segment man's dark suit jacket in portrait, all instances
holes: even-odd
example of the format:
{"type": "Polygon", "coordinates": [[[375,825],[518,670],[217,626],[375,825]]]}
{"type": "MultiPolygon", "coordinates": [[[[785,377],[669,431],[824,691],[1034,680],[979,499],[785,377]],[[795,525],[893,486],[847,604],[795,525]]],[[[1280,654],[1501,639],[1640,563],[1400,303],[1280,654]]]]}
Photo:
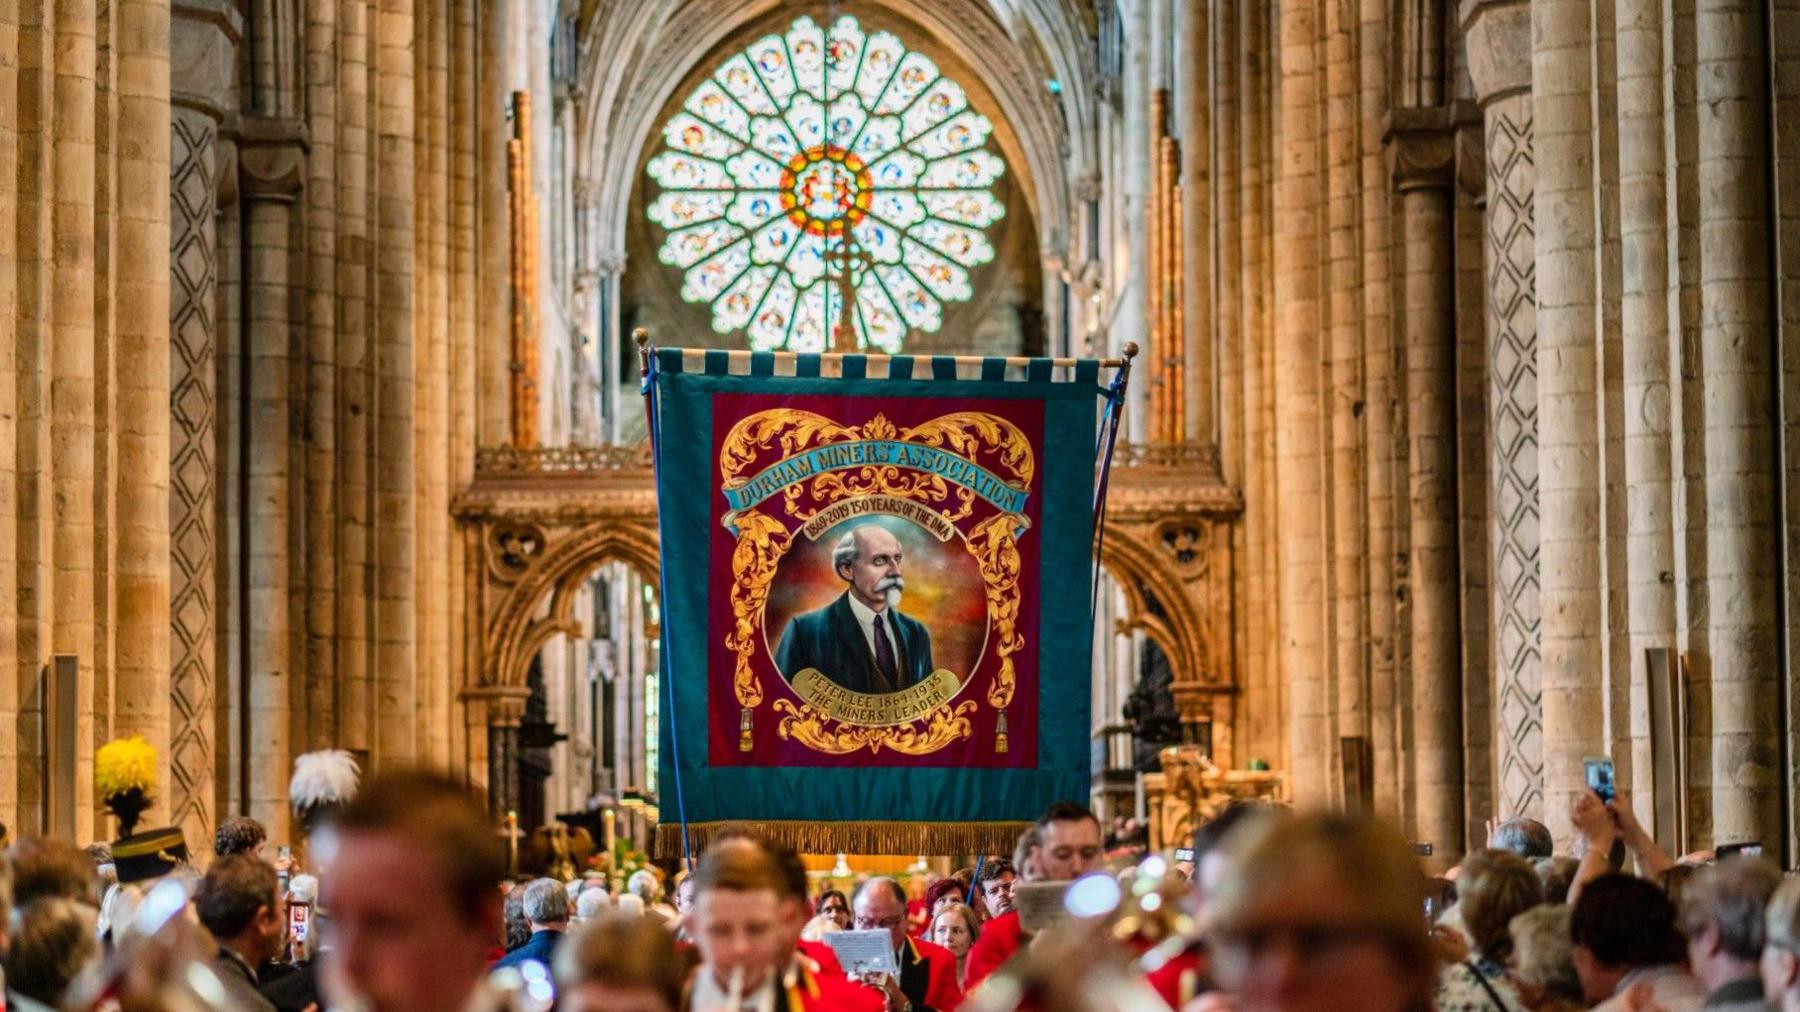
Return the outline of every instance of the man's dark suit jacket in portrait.
{"type": "Polygon", "coordinates": [[[790,678],[811,667],[843,688],[862,693],[882,693],[903,690],[927,678],[933,670],[930,634],[922,623],[891,608],[887,610],[890,629],[896,633],[895,643],[898,684],[892,684],[878,669],[866,638],[851,607],[847,591],[825,608],[793,617],[784,631],[775,655],[778,669],[790,678]]]}

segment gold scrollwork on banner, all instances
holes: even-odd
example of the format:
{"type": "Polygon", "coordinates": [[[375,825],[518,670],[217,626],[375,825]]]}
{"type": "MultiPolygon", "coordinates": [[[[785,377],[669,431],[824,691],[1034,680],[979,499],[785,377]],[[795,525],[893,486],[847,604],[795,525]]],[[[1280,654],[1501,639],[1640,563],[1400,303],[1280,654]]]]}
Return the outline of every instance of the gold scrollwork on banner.
{"type": "Polygon", "coordinates": [[[806,703],[796,707],[790,700],[778,699],[773,703],[773,709],[784,714],[777,731],[784,739],[791,738],[816,751],[840,755],[867,749],[878,754],[884,747],[906,755],[927,755],[972,735],[972,727],[967,715],[978,708],[974,701],[966,701],[954,706],[942,706],[922,717],[924,728],[911,725],[878,728],[844,724],[825,715],[806,703]]]}
{"type": "MultiPolygon", "coordinates": [[[[832,444],[890,443],[937,448],[970,463],[984,453],[999,466],[980,496],[993,500],[1027,491],[1035,476],[1035,453],[1025,434],[1007,419],[979,411],[953,412],[905,429],[879,414],[862,425],[844,425],[811,411],[780,408],[756,412],[735,424],[722,442],[718,459],[724,490],[743,497],[721,520],[738,538],[733,554],[732,625],[725,642],[735,656],[734,695],[746,714],[762,704],[765,695],[753,667],[765,605],[779,564],[798,533],[814,540],[842,517],[871,511],[905,516],[943,540],[974,511],[977,494],[965,481],[887,460],[862,457],[824,469],[777,475],[778,491],[769,482],[776,465],[754,475],[745,473],[774,448],[785,462],[832,444]]],[[[928,755],[974,734],[969,717],[980,708],[974,700],[952,703],[960,684],[954,672],[936,671],[925,681],[890,697],[847,692],[809,668],[791,679],[801,703],[776,698],[772,707],[783,715],[777,733],[816,751],[837,755],[884,748],[907,755],[928,755]]],[[[1015,655],[1025,646],[1018,629],[1020,557],[1017,539],[1030,525],[1023,512],[1004,509],[976,524],[964,539],[983,577],[997,672],[984,701],[997,711],[997,751],[1005,751],[1005,711],[1016,691],[1015,655]]],[[[740,748],[752,747],[747,728],[740,748]]]]}

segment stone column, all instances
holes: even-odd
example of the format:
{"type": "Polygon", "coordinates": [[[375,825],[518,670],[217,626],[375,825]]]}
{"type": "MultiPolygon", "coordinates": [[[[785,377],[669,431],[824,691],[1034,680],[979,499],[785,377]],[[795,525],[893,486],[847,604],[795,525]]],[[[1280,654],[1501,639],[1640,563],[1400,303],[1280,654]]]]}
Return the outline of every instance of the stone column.
{"type": "Polygon", "coordinates": [[[474,116],[478,129],[479,178],[485,181],[480,190],[476,226],[479,238],[481,286],[478,310],[483,338],[477,372],[481,413],[477,441],[481,446],[500,446],[508,442],[510,429],[510,348],[505,336],[510,333],[511,286],[511,247],[508,192],[503,182],[508,178],[507,143],[511,135],[507,112],[510,100],[513,4],[494,0],[480,4],[477,62],[479,79],[474,116]]]}
{"type": "Polygon", "coordinates": [[[1489,496],[1491,501],[1493,708],[1498,817],[1543,817],[1544,787],[1540,627],[1537,318],[1534,221],[1536,184],[1531,87],[1531,6],[1527,0],[1466,0],[1460,9],[1470,72],[1483,113],[1486,163],[1486,216],[1487,332],[1491,458],[1489,496]]]}
{"type": "MultiPolygon", "coordinates": [[[[1560,842],[1572,834],[1568,816],[1570,798],[1584,788],[1583,757],[1602,753],[1604,612],[1598,588],[1603,586],[1599,386],[1597,372],[1598,321],[1596,268],[1593,82],[1594,38],[1589,0],[1532,0],[1534,149],[1538,172],[1535,209],[1537,275],[1541,485],[1542,681],[1545,821],[1560,842]]],[[[1498,443],[1505,431],[1497,419],[1494,432],[1498,443]]],[[[1503,560],[1497,574],[1503,582],[1509,573],[1503,560]]],[[[1490,215],[1496,212],[1490,187],[1490,215]]]]}
{"type": "MultiPolygon", "coordinates": [[[[116,0],[112,6],[116,116],[114,139],[117,202],[113,215],[114,398],[110,428],[114,434],[114,658],[113,735],[141,734],[157,748],[164,764],[171,763],[171,526],[171,357],[165,345],[170,339],[170,233],[171,218],[170,5],[158,0],[116,0]]],[[[170,799],[163,798],[153,814],[166,818],[170,799]]]]}
{"type": "Polygon", "coordinates": [[[216,415],[218,355],[217,334],[217,120],[206,112],[183,104],[175,109],[171,126],[170,317],[171,419],[169,517],[172,631],[170,681],[172,712],[169,795],[172,818],[191,840],[209,838],[215,812],[213,775],[218,543],[216,481],[218,472],[216,415]]]}
{"type": "Polygon", "coordinates": [[[1676,647],[1677,555],[1675,543],[1672,432],[1676,410],[1671,397],[1671,353],[1676,341],[1670,331],[1668,153],[1665,139],[1663,5],[1659,0],[1616,0],[1618,135],[1620,225],[1622,246],[1621,361],[1623,376],[1623,453],[1626,484],[1626,566],[1627,662],[1634,699],[1631,708],[1632,767],[1629,773],[1634,807],[1645,826],[1656,826],[1649,740],[1645,650],[1676,647]]]}
{"type": "Polygon", "coordinates": [[[413,503],[416,492],[414,414],[415,161],[413,143],[415,120],[412,0],[379,0],[371,41],[374,48],[376,171],[374,259],[376,286],[375,340],[371,365],[375,385],[374,550],[375,571],[374,676],[376,687],[374,753],[379,763],[405,763],[414,760],[419,739],[415,554],[413,503]]]}
{"type": "Polygon", "coordinates": [[[1455,153],[1453,108],[1440,106],[1426,109],[1394,109],[1390,149],[1394,184],[1400,195],[1399,228],[1403,262],[1401,339],[1404,345],[1409,531],[1410,642],[1412,753],[1410,776],[1415,796],[1415,838],[1432,843],[1446,858],[1463,852],[1462,740],[1459,623],[1457,419],[1452,217],[1455,153]]]}
{"type": "Polygon", "coordinates": [[[1181,218],[1181,295],[1184,307],[1180,317],[1184,333],[1170,335],[1182,345],[1186,409],[1182,428],[1173,436],[1203,444],[1218,443],[1216,394],[1220,380],[1219,345],[1212,330],[1215,277],[1213,259],[1215,238],[1211,187],[1213,135],[1212,114],[1216,101],[1209,54],[1211,23],[1217,5],[1205,0],[1179,0],[1177,14],[1180,92],[1175,103],[1179,115],[1181,206],[1175,211],[1181,218]]]}
{"type": "Polygon", "coordinates": [[[221,165],[219,124],[241,31],[230,17],[204,18],[186,10],[171,25],[173,111],[170,129],[169,314],[171,440],[169,450],[170,497],[168,506],[171,654],[169,671],[171,708],[169,798],[172,818],[191,841],[209,838],[219,807],[220,785],[216,775],[221,751],[215,739],[223,673],[217,668],[223,628],[219,595],[222,532],[219,528],[220,353],[218,209],[221,165]]]}
{"type": "MultiPolygon", "coordinates": [[[[50,284],[45,378],[49,432],[48,458],[42,461],[50,486],[48,582],[50,649],[34,663],[48,663],[50,654],[74,654],[79,660],[76,743],[77,784],[91,784],[93,755],[98,744],[93,712],[97,666],[96,613],[103,600],[96,592],[96,579],[103,569],[95,533],[96,506],[101,502],[96,485],[96,182],[96,4],[88,1],[57,4],[47,28],[54,33],[48,79],[41,82],[49,92],[47,135],[50,156],[43,197],[50,207],[51,260],[42,267],[50,284]]],[[[103,832],[90,792],[77,789],[74,808],[78,832],[103,832]]]]}
{"type": "MultiPolygon", "coordinates": [[[[1324,79],[1324,240],[1321,308],[1325,317],[1324,372],[1328,385],[1320,390],[1328,409],[1329,446],[1322,461],[1321,480],[1328,493],[1329,604],[1337,738],[1370,736],[1366,575],[1369,562],[1365,459],[1368,451],[1361,415],[1365,399],[1363,298],[1360,189],[1359,50],[1353,45],[1360,11],[1354,4],[1321,3],[1325,44],[1321,53],[1324,79]]],[[[1344,805],[1358,811],[1366,805],[1362,796],[1351,797],[1345,784],[1338,793],[1344,805]]]]}
{"type": "Polygon", "coordinates": [[[290,735],[290,681],[293,675],[290,599],[294,576],[289,549],[291,518],[291,369],[290,244],[293,210],[305,171],[298,121],[250,117],[242,121],[239,149],[245,224],[244,280],[248,310],[244,348],[249,359],[243,423],[249,427],[249,452],[244,464],[248,485],[242,527],[248,550],[248,614],[243,618],[248,660],[243,676],[249,681],[249,753],[238,760],[250,765],[249,814],[263,822],[273,839],[286,838],[289,815],[286,792],[292,749],[290,735]]]}
{"type": "Polygon", "coordinates": [[[1316,49],[1320,13],[1312,0],[1297,0],[1278,9],[1279,151],[1274,180],[1273,252],[1275,465],[1278,500],[1277,554],[1280,577],[1280,651],[1289,697],[1289,762],[1296,801],[1304,805],[1328,802],[1336,779],[1333,722],[1335,707],[1326,678],[1324,492],[1322,487],[1319,236],[1321,232],[1320,83],[1316,49]]]}
{"type": "Polygon", "coordinates": [[[1390,107],[1389,28],[1390,4],[1385,0],[1362,0],[1360,7],[1360,86],[1358,91],[1361,143],[1361,318],[1363,334],[1363,415],[1366,509],[1366,591],[1370,732],[1375,812],[1394,821],[1401,817],[1400,729],[1399,710],[1403,700],[1398,683],[1395,583],[1397,458],[1394,425],[1395,407],[1392,260],[1391,186],[1384,135],[1390,107]]]}
{"type": "MultiPolygon", "coordinates": [[[[0,341],[0,622],[6,623],[10,634],[0,638],[0,728],[16,728],[19,714],[18,633],[21,617],[18,607],[18,515],[20,507],[17,444],[19,413],[17,342],[26,336],[19,322],[17,288],[19,265],[17,242],[20,179],[18,123],[19,44],[20,38],[17,3],[0,4],[0,178],[12,186],[12,199],[0,200],[0,323],[13,336],[0,341]]],[[[19,828],[20,793],[18,786],[19,733],[0,734],[0,822],[19,828]]]]}
{"type": "Polygon", "coordinates": [[[414,418],[415,654],[418,666],[419,760],[436,766],[449,762],[449,720],[454,688],[449,682],[451,636],[449,618],[453,571],[449,568],[450,498],[456,491],[450,484],[449,252],[448,97],[449,17],[446,0],[419,0],[414,20],[415,171],[418,199],[414,202],[415,242],[414,418]]]}
{"type": "Polygon", "coordinates": [[[304,369],[308,425],[304,442],[304,610],[297,620],[303,622],[305,686],[296,696],[305,700],[295,751],[343,746],[338,736],[338,598],[339,594],[338,433],[339,388],[338,188],[339,106],[341,97],[339,11],[335,0],[304,4],[307,60],[305,79],[310,147],[304,220],[307,282],[304,369]]]}
{"type": "Polygon", "coordinates": [[[1245,756],[1265,759],[1278,768],[1289,769],[1288,688],[1285,683],[1279,588],[1277,467],[1274,381],[1273,296],[1273,179],[1275,172],[1272,107],[1275,39],[1269,4],[1245,3],[1240,7],[1242,28],[1233,50],[1240,83],[1239,185],[1242,213],[1239,326],[1245,341],[1246,495],[1245,532],[1250,591],[1246,596],[1246,715],[1243,739],[1245,756]]]}
{"type": "Polygon", "coordinates": [[[335,738],[342,747],[365,752],[373,748],[371,668],[371,604],[369,590],[373,560],[372,456],[371,435],[373,414],[371,339],[376,314],[371,307],[373,207],[369,189],[373,132],[370,122],[371,67],[370,38],[374,17],[369,0],[340,0],[337,24],[337,114],[334,140],[336,341],[334,355],[336,366],[334,428],[337,530],[334,614],[335,738]]]}
{"type": "Polygon", "coordinates": [[[1697,434],[1705,444],[1705,635],[1708,648],[1699,672],[1711,685],[1712,842],[1780,839],[1783,833],[1777,811],[1780,786],[1778,680],[1789,674],[1778,669],[1775,511],[1772,471],[1775,418],[1771,396],[1772,349],[1767,244],[1777,239],[1769,233],[1765,130],[1764,38],[1759,5],[1747,0],[1698,0],[1696,12],[1699,167],[1701,325],[1698,337],[1705,395],[1697,434]]]}

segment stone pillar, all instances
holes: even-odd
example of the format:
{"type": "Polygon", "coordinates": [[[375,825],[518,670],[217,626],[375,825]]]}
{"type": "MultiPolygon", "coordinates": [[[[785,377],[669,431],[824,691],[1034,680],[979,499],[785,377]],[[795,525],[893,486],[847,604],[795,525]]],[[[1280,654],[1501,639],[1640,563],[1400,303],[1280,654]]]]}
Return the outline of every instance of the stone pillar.
{"type": "Polygon", "coordinates": [[[294,696],[305,701],[297,720],[295,751],[342,746],[338,736],[338,576],[340,548],[338,522],[338,357],[339,299],[337,259],[339,254],[337,185],[341,87],[338,3],[331,1],[305,4],[307,65],[305,79],[310,147],[304,222],[307,285],[304,365],[307,425],[304,441],[304,608],[297,620],[303,623],[305,684],[294,696]]]}
{"type": "Polygon", "coordinates": [[[1175,103],[1179,116],[1181,205],[1175,210],[1181,219],[1181,264],[1184,275],[1178,282],[1184,309],[1179,315],[1184,333],[1170,335],[1181,343],[1186,405],[1183,425],[1174,438],[1215,445],[1219,439],[1217,422],[1220,347],[1213,334],[1215,269],[1213,262],[1215,236],[1211,184],[1213,143],[1212,112],[1216,101],[1209,57],[1211,23],[1216,6],[1208,0],[1180,0],[1175,16],[1179,33],[1174,51],[1180,54],[1177,76],[1180,90],[1175,103]]]}
{"type": "Polygon", "coordinates": [[[371,668],[372,643],[370,586],[373,561],[372,452],[371,435],[374,404],[371,374],[375,312],[372,307],[373,203],[369,189],[373,132],[370,122],[371,67],[370,38],[374,17],[369,0],[341,0],[337,24],[337,114],[334,140],[336,341],[335,426],[336,517],[335,628],[335,734],[341,747],[367,753],[373,746],[371,668]]]}
{"type": "Polygon", "coordinates": [[[216,812],[213,777],[218,603],[216,598],[219,545],[217,489],[217,232],[217,120],[206,112],[183,104],[174,110],[170,134],[170,416],[172,420],[169,470],[171,481],[168,522],[170,540],[171,704],[169,803],[173,820],[191,840],[208,839],[216,812]]]}
{"type": "Polygon", "coordinates": [[[1538,392],[1535,221],[1536,170],[1533,146],[1531,5],[1527,0],[1470,0],[1460,9],[1470,72],[1483,113],[1485,139],[1488,390],[1491,449],[1491,531],[1493,698],[1497,817],[1544,816],[1544,789],[1539,544],[1538,392]]]}
{"type": "Polygon", "coordinates": [[[1245,599],[1248,648],[1246,658],[1246,724],[1242,738],[1246,757],[1264,759],[1282,770],[1290,768],[1291,741],[1288,732],[1289,695],[1284,672],[1285,649],[1282,642],[1277,477],[1273,315],[1274,272],[1273,183],[1275,172],[1273,117],[1275,29],[1269,4],[1245,3],[1240,7],[1242,30],[1233,54],[1241,84],[1239,174],[1242,214],[1240,279],[1242,332],[1245,340],[1246,490],[1245,532],[1251,588],[1245,599]]]}
{"type": "Polygon", "coordinates": [[[623,251],[602,251],[597,258],[597,308],[598,380],[600,393],[601,431],[603,442],[617,444],[620,440],[621,417],[635,398],[621,395],[620,372],[620,356],[624,336],[621,329],[621,278],[626,262],[623,251]]]}
{"type": "Polygon", "coordinates": [[[1274,399],[1277,502],[1281,661],[1288,690],[1289,758],[1295,800],[1303,805],[1327,803],[1336,779],[1333,725],[1334,706],[1326,676],[1324,490],[1322,486],[1320,300],[1321,173],[1319,116],[1321,87],[1316,50],[1320,11],[1310,0],[1300,0],[1279,6],[1277,31],[1279,152],[1274,179],[1274,399]]]}
{"type": "MultiPolygon", "coordinates": [[[[76,743],[77,784],[91,784],[93,755],[105,728],[96,729],[93,713],[98,664],[96,579],[104,570],[96,539],[97,478],[96,247],[96,0],[57,4],[48,27],[55,35],[50,54],[46,135],[50,158],[43,197],[50,209],[51,261],[42,266],[49,285],[45,357],[49,443],[42,465],[48,475],[52,512],[48,518],[47,598],[50,602],[50,649],[34,663],[48,663],[50,654],[74,654],[79,660],[76,743]]],[[[90,792],[77,790],[74,808],[77,832],[104,832],[90,792]]]]}
{"type": "Polygon", "coordinates": [[[1769,233],[1765,130],[1764,30],[1758,5],[1747,0],[1698,0],[1696,12],[1699,167],[1701,325],[1698,336],[1705,392],[1698,433],[1705,445],[1705,634],[1707,649],[1698,673],[1711,685],[1712,842],[1780,839],[1783,833],[1777,810],[1780,786],[1778,680],[1789,674],[1778,669],[1776,568],[1774,414],[1771,392],[1772,349],[1767,244],[1777,239],[1769,233]]]}
{"type": "MultiPolygon", "coordinates": [[[[16,728],[19,714],[18,633],[21,617],[18,607],[18,523],[20,483],[17,468],[19,405],[17,342],[27,336],[18,318],[18,224],[20,196],[19,134],[19,21],[16,3],[0,5],[0,180],[8,181],[13,198],[0,201],[0,323],[13,336],[0,340],[0,619],[11,633],[0,638],[0,728],[16,728]]],[[[20,794],[18,787],[19,733],[0,734],[0,823],[19,828],[20,794]]]]}
{"type": "Polygon", "coordinates": [[[245,803],[250,815],[262,821],[273,839],[286,839],[289,817],[286,790],[291,760],[290,694],[295,660],[292,654],[290,595],[295,576],[290,554],[291,502],[291,375],[290,239],[294,206],[305,172],[299,122],[250,116],[242,122],[239,149],[245,224],[245,283],[248,314],[243,352],[248,357],[244,423],[249,427],[249,453],[243,465],[248,477],[242,529],[247,543],[248,612],[243,625],[247,646],[249,754],[238,758],[250,767],[250,788],[245,803]]]}
{"type": "Polygon", "coordinates": [[[1401,339],[1404,345],[1408,500],[1408,529],[1412,754],[1410,774],[1415,800],[1414,827],[1417,839],[1430,842],[1449,860],[1463,852],[1462,723],[1459,621],[1457,420],[1452,217],[1455,153],[1453,108],[1443,107],[1395,110],[1390,143],[1394,184],[1400,195],[1399,228],[1403,262],[1401,339]]]}
{"type": "Polygon", "coordinates": [[[1394,821],[1401,817],[1400,729],[1399,710],[1403,700],[1398,681],[1395,582],[1397,467],[1394,418],[1396,392],[1393,317],[1391,190],[1385,138],[1390,103],[1389,38],[1390,4],[1385,0],[1362,0],[1360,7],[1360,86],[1358,92],[1361,144],[1361,319],[1363,335],[1363,416],[1366,510],[1366,597],[1370,731],[1375,813],[1394,821]]]}
{"type": "MultiPolygon", "coordinates": [[[[453,0],[450,72],[451,214],[449,236],[451,255],[450,306],[450,479],[453,490],[465,488],[473,478],[481,407],[478,396],[478,367],[482,346],[479,316],[477,221],[480,192],[484,186],[503,187],[505,181],[480,179],[477,147],[478,67],[478,0],[453,0]]],[[[452,531],[448,572],[460,585],[450,599],[449,627],[456,639],[450,652],[451,711],[448,715],[451,735],[449,769],[466,766],[468,739],[456,694],[472,680],[465,666],[468,655],[462,644],[470,634],[480,636],[480,630],[469,630],[468,600],[460,587],[468,560],[467,539],[452,531]]]]}
{"type": "MultiPolygon", "coordinates": [[[[1361,10],[1351,3],[1320,4],[1324,25],[1322,57],[1324,84],[1324,239],[1321,307],[1328,339],[1323,351],[1329,445],[1321,462],[1321,481],[1328,494],[1329,622],[1337,738],[1370,736],[1366,575],[1369,563],[1365,460],[1368,449],[1361,417],[1365,400],[1362,250],[1358,232],[1361,224],[1360,177],[1359,51],[1353,44],[1361,10]]],[[[1346,806],[1361,810],[1365,799],[1348,795],[1348,784],[1336,792],[1346,806]]]]}
{"type": "Polygon", "coordinates": [[[408,763],[415,758],[419,739],[415,554],[413,502],[416,493],[414,413],[415,158],[413,144],[415,121],[412,0],[379,0],[371,40],[374,47],[376,170],[374,262],[377,289],[372,366],[375,387],[374,548],[375,573],[374,674],[376,686],[374,754],[378,763],[408,763]]]}
{"type": "Polygon", "coordinates": [[[229,17],[200,17],[198,11],[184,10],[171,25],[173,110],[170,131],[170,273],[170,496],[167,522],[170,540],[171,717],[169,798],[172,818],[192,840],[209,838],[225,792],[218,768],[233,749],[216,741],[219,699],[228,695],[227,676],[218,666],[224,627],[221,617],[220,578],[224,532],[220,528],[220,396],[221,341],[218,210],[224,161],[219,134],[224,97],[230,86],[242,26],[229,17]]]}
{"type": "Polygon", "coordinates": [[[448,443],[450,395],[448,274],[449,270],[448,81],[449,18],[446,0],[419,0],[414,20],[415,176],[418,199],[413,203],[416,249],[414,319],[414,534],[415,652],[418,674],[418,760],[437,766],[448,762],[451,706],[449,605],[453,582],[448,555],[450,540],[450,452],[448,443]]]}
{"type": "MultiPolygon", "coordinates": [[[[171,760],[171,435],[170,276],[171,201],[170,6],[158,0],[116,0],[112,6],[116,116],[114,139],[117,205],[113,212],[112,312],[114,317],[112,431],[114,435],[114,656],[113,735],[141,734],[157,748],[165,773],[171,760]]],[[[167,818],[171,798],[164,796],[152,814],[167,818]]]]}
{"type": "MultiPolygon", "coordinates": [[[[1659,0],[1616,0],[1618,135],[1620,225],[1622,246],[1621,359],[1623,387],[1623,452],[1626,483],[1626,567],[1627,661],[1633,697],[1630,733],[1633,743],[1629,784],[1652,784],[1645,650],[1676,647],[1677,553],[1675,544],[1672,433],[1675,409],[1671,389],[1671,353],[1676,341],[1670,331],[1669,210],[1664,80],[1663,5],[1659,0]]],[[[1654,792],[1641,786],[1631,793],[1639,818],[1647,826],[1654,826],[1654,792]]]]}
{"type": "Polygon", "coordinates": [[[480,191],[477,221],[481,284],[478,312],[484,337],[477,372],[481,414],[477,440],[481,446],[500,446],[509,442],[509,413],[510,347],[504,336],[510,333],[511,287],[511,244],[509,218],[509,195],[503,183],[508,177],[507,143],[511,135],[507,112],[510,103],[513,4],[495,1],[480,4],[478,72],[479,79],[474,116],[478,128],[479,178],[485,181],[480,191]],[[503,181],[498,188],[490,181],[503,181]]]}
{"type": "MultiPolygon", "coordinates": [[[[1603,753],[1603,636],[1606,618],[1598,588],[1603,587],[1599,386],[1597,372],[1598,321],[1596,268],[1593,82],[1594,39],[1589,0],[1532,0],[1534,149],[1538,174],[1535,204],[1538,322],[1542,617],[1542,685],[1545,821],[1560,842],[1571,836],[1568,809],[1572,795],[1584,789],[1583,757],[1603,753]]],[[[1504,557],[1497,573],[1502,584],[1509,576],[1504,557]]],[[[1506,431],[1498,418],[1494,429],[1497,444],[1506,431]]],[[[1489,214],[1496,213],[1492,187],[1489,214]]]]}

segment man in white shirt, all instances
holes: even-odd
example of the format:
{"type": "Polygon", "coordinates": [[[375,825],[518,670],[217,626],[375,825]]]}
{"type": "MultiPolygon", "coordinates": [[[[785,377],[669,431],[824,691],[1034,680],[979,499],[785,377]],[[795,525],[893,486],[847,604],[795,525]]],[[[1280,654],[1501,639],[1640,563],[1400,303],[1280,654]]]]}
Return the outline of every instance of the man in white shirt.
{"type": "Polygon", "coordinates": [[[854,693],[885,693],[903,690],[928,678],[934,670],[930,634],[923,624],[898,610],[904,586],[902,542],[889,530],[877,524],[865,524],[843,534],[833,551],[833,569],[847,585],[845,592],[827,607],[793,617],[783,632],[776,653],[777,668],[791,680],[809,668],[854,693]]]}

